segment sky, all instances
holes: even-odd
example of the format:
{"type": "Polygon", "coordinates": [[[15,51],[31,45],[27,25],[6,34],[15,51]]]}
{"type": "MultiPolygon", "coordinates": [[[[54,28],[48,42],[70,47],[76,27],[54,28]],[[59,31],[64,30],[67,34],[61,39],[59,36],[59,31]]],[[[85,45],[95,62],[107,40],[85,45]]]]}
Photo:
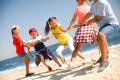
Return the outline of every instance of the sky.
{"type": "MultiPolygon", "coordinates": [[[[74,11],[77,6],[76,0],[0,0],[0,61],[6,59],[16,56],[17,56],[15,52],[15,48],[12,42],[13,42],[12,40],[11,31],[10,31],[12,26],[15,25],[19,25],[21,29],[20,35],[21,37],[22,38],[27,41],[31,38],[28,33],[28,30],[32,27],[34,27],[38,29],[40,36],[41,34],[44,38],[44,28],[45,24],[49,17],[53,17],[53,16],[57,17],[57,21],[61,24],[66,28],[68,27],[69,23],[70,22],[73,15],[74,11]]],[[[120,23],[120,12],[119,7],[120,0],[107,0],[111,3],[113,10],[119,21],[120,23]]],[[[48,46],[52,45],[59,42],[53,38],[51,39],[45,43],[47,47],[48,46]]],[[[75,31],[75,29],[72,30],[68,32],[73,38],[75,31]]],[[[48,35],[51,36],[51,34],[48,35]]]]}

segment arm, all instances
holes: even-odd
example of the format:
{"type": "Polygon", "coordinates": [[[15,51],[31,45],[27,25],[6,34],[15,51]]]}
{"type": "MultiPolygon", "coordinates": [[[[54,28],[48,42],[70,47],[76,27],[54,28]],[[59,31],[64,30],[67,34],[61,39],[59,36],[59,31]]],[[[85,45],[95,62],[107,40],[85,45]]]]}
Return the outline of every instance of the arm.
{"type": "Polygon", "coordinates": [[[47,38],[43,38],[40,40],[45,42],[50,39],[49,38],[49,37],[45,37],[47,38]]]}
{"type": "Polygon", "coordinates": [[[103,16],[95,16],[95,18],[91,19],[86,23],[88,24],[97,23],[102,20],[103,16]]]}
{"type": "MultiPolygon", "coordinates": [[[[65,28],[62,26],[60,26],[60,29],[64,32],[66,32],[65,28]]],[[[60,34],[60,32],[57,33],[60,34]]]]}
{"type": "Polygon", "coordinates": [[[23,45],[28,48],[27,49],[29,53],[32,58],[35,58],[31,51],[30,50],[30,46],[29,45],[23,45]]]}
{"type": "Polygon", "coordinates": [[[87,14],[78,24],[78,25],[82,25],[86,24],[86,21],[91,18],[89,17],[92,17],[92,13],[87,13],[87,14]]]}
{"type": "Polygon", "coordinates": [[[77,16],[78,15],[74,14],[72,19],[70,23],[68,28],[65,30],[68,31],[71,29],[72,29],[72,27],[76,20],[77,16]]]}
{"type": "Polygon", "coordinates": [[[56,33],[58,34],[53,34],[56,39],[58,39],[58,35],[61,33],[56,33]]]}
{"type": "Polygon", "coordinates": [[[22,39],[21,41],[26,45],[34,46],[35,45],[41,41],[39,40],[38,40],[34,42],[28,42],[22,39]]]}
{"type": "Polygon", "coordinates": [[[29,53],[32,58],[35,58],[31,51],[30,52],[30,47],[27,47],[29,53]]]}

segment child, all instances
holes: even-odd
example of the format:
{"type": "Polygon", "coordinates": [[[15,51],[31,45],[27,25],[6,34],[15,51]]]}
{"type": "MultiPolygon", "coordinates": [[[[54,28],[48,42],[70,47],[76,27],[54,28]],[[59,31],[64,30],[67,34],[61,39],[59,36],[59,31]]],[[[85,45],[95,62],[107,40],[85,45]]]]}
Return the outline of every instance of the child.
{"type": "MultiPolygon", "coordinates": [[[[35,44],[33,43],[28,43],[22,39],[21,38],[19,35],[20,31],[20,27],[16,25],[14,25],[11,30],[13,39],[13,43],[16,48],[16,51],[17,55],[23,59],[25,63],[26,69],[26,76],[25,74],[26,77],[29,76],[33,75],[35,73],[29,73],[29,64],[30,62],[25,52],[24,47],[28,47],[28,48],[30,47],[25,44],[35,44]]],[[[37,43],[36,41],[35,43],[37,43]]]]}
{"type": "Polygon", "coordinates": [[[50,37],[44,38],[42,38],[42,36],[38,34],[38,32],[36,28],[31,28],[29,31],[30,36],[32,37],[30,41],[28,42],[34,42],[38,40],[40,40],[40,42],[34,45],[32,45],[35,49],[36,53],[37,51],[36,60],[36,65],[38,66],[41,60],[43,64],[47,67],[49,71],[52,71],[52,68],[46,63],[45,59],[51,59],[49,60],[53,59],[59,66],[60,68],[61,66],[59,62],[50,51],[44,44],[42,41],[46,42],[49,38],[50,37]]]}
{"type": "MultiPolygon", "coordinates": [[[[46,23],[45,32],[46,35],[48,35],[49,31],[52,30],[51,31],[52,33],[58,41],[59,41],[60,45],[57,49],[56,51],[63,64],[62,68],[63,66],[63,68],[67,68],[66,62],[64,56],[63,58],[62,51],[65,50],[68,46],[70,49],[72,53],[74,51],[73,40],[71,37],[71,36],[68,35],[65,31],[64,27],[58,23],[57,22],[56,17],[51,17],[51,19],[50,17],[46,23]],[[51,27],[52,28],[50,29],[50,25],[51,27]]],[[[81,55],[78,51],[78,54],[77,55],[86,61],[87,61],[87,59],[83,57],[85,56],[81,55]]]]}
{"type": "MultiPolygon", "coordinates": [[[[87,21],[87,24],[97,23],[99,28],[99,32],[98,41],[100,44],[101,52],[101,56],[98,60],[97,63],[100,63],[98,70],[98,72],[100,72],[104,71],[110,67],[111,65],[109,61],[107,59],[109,51],[108,46],[107,40],[106,37],[107,35],[111,36],[110,35],[114,34],[114,32],[120,34],[120,30],[119,23],[112,9],[110,4],[109,4],[108,0],[89,0],[90,2],[93,1],[90,11],[87,14],[79,24],[79,25],[83,25],[87,21]],[[93,16],[94,16],[93,18],[88,21],[87,20],[89,17],[93,16]]],[[[118,38],[119,36],[114,35],[114,36],[110,38],[115,39],[116,37],[118,38]]]]}
{"type": "Polygon", "coordinates": [[[79,23],[89,11],[90,9],[90,8],[87,4],[87,0],[76,0],[78,5],[78,6],[75,10],[74,15],[70,23],[68,28],[66,29],[68,30],[72,29],[72,27],[78,27],[76,33],[75,34],[74,41],[75,51],[74,49],[73,54],[71,58],[71,63],[70,64],[72,67],[74,60],[73,58],[75,58],[77,53],[78,53],[82,45],[82,43],[93,43],[95,40],[96,35],[98,31],[97,32],[96,28],[91,25],[88,25],[84,24],[84,26],[75,25],[73,26],[73,25],[75,22],[78,16],[78,25],[79,23]]]}

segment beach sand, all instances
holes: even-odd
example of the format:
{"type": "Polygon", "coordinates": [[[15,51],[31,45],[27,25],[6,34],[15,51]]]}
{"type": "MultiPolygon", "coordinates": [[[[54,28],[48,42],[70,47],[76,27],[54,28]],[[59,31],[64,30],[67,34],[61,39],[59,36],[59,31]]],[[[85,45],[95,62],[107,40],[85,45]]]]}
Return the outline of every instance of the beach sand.
{"type": "MultiPolygon", "coordinates": [[[[100,73],[97,73],[97,71],[98,67],[92,67],[92,65],[91,64],[87,64],[82,66],[82,64],[83,60],[78,57],[77,58],[75,61],[75,68],[72,70],[61,70],[57,69],[59,68],[57,64],[56,65],[54,61],[53,63],[53,61],[49,63],[50,65],[54,70],[50,72],[48,72],[47,68],[43,65],[37,66],[39,67],[34,66],[30,67],[30,71],[32,72],[36,72],[34,73],[36,74],[30,77],[25,77],[25,68],[12,71],[4,73],[1,73],[0,76],[0,80],[120,80],[120,45],[114,47],[110,47],[110,53],[113,53],[110,59],[109,60],[112,65],[108,70],[100,73]]],[[[85,56],[93,59],[96,60],[98,59],[100,55],[99,56],[99,51],[93,51],[95,52],[91,52],[91,54],[85,54],[85,56]]],[[[70,59],[71,58],[67,58],[68,64],[70,60],[70,59]]]]}

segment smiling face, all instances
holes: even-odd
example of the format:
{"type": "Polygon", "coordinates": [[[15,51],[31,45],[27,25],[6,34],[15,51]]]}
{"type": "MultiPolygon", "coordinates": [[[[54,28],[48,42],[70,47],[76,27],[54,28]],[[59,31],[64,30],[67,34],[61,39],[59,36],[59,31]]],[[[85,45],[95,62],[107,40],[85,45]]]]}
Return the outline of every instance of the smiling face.
{"type": "Polygon", "coordinates": [[[12,29],[13,36],[14,35],[19,35],[20,31],[20,27],[18,26],[16,26],[16,27],[12,29]]]}
{"type": "Polygon", "coordinates": [[[30,32],[30,36],[33,38],[36,38],[38,35],[38,33],[36,32],[30,32]]]}
{"type": "Polygon", "coordinates": [[[50,21],[50,24],[52,28],[55,28],[57,25],[57,20],[56,19],[52,19],[52,21],[50,21]]]}

